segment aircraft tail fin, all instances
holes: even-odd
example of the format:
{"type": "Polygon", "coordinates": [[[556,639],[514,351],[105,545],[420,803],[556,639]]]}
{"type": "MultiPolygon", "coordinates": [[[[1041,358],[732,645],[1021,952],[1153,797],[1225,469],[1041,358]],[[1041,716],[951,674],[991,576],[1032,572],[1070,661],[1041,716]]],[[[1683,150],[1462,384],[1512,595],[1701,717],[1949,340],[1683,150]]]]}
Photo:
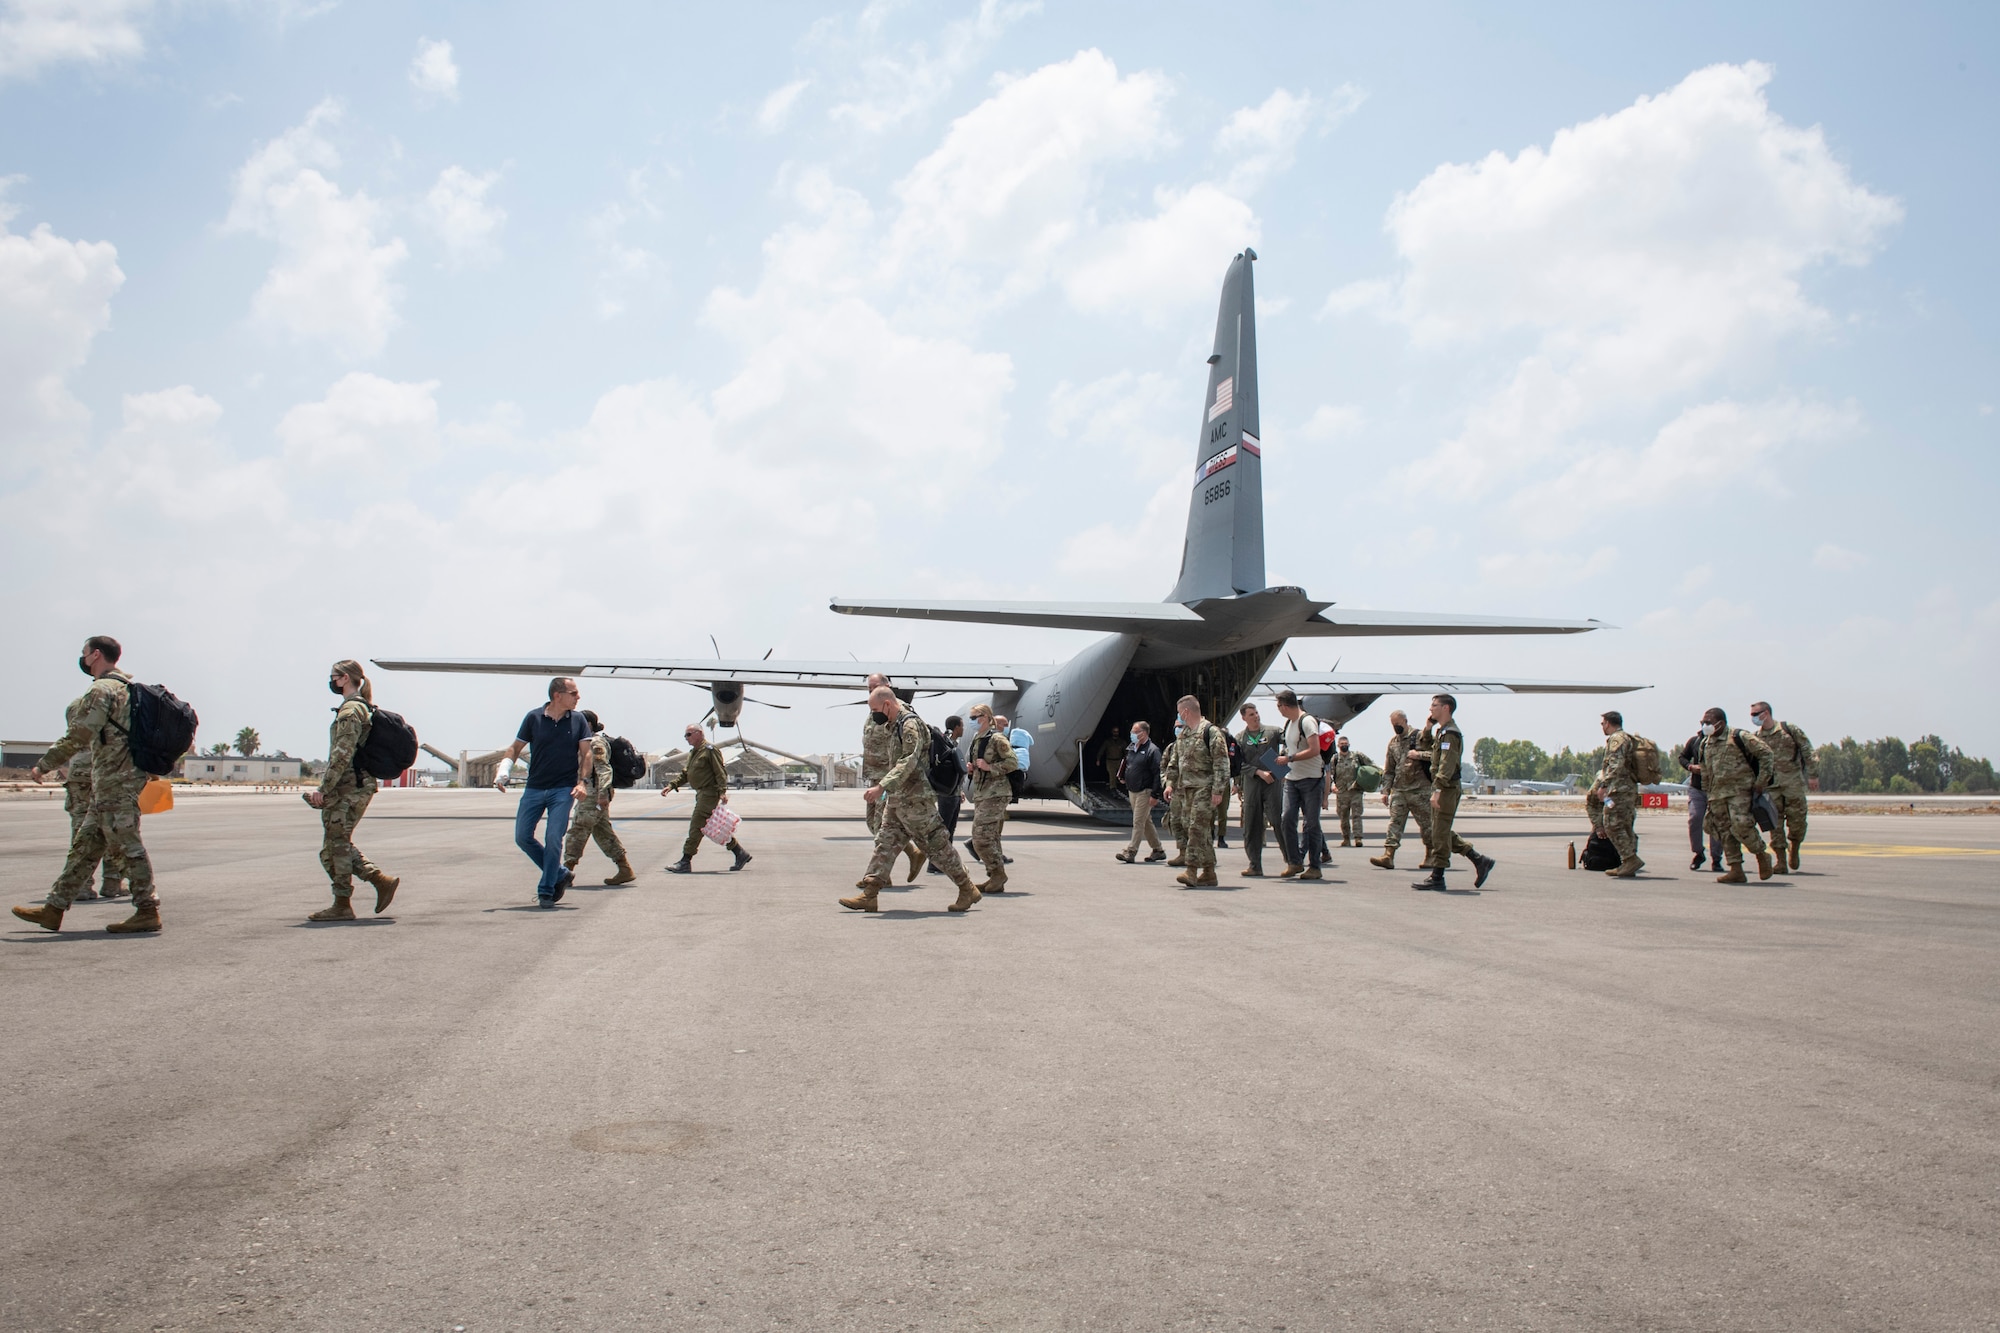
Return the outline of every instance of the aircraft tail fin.
{"type": "Polygon", "coordinates": [[[1253,251],[1247,248],[1233,259],[1224,280],[1196,455],[1182,564],[1177,584],[1166,600],[1180,603],[1252,593],[1265,589],[1260,431],[1256,353],[1253,251]]]}

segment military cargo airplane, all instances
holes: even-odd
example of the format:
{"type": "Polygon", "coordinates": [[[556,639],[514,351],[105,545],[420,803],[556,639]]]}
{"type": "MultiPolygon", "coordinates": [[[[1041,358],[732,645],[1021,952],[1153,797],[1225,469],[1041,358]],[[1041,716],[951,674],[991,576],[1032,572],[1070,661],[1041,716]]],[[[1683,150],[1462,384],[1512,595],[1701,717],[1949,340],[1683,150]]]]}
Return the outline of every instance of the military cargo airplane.
{"type": "Polygon", "coordinates": [[[1092,780],[1082,756],[1086,742],[1143,717],[1156,737],[1171,736],[1176,699],[1193,694],[1211,719],[1230,720],[1246,698],[1286,687],[1298,692],[1309,713],[1341,726],[1385,694],[1610,694],[1644,686],[1450,676],[1271,670],[1289,639],[1455,635],[1574,634],[1602,628],[1601,621],[1340,610],[1294,586],[1266,586],[1253,265],[1257,255],[1247,248],[1232,260],[1224,279],[1199,431],[1181,564],[1174,587],[1163,602],[935,601],[831,599],[830,609],[839,614],[1095,631],[1106,635],[1060,664],[615,658],[503,659],[377,658],[383,669],[675,681],[709,688],[717,722],[736,727],[748,686],[858,690],[872,671],[887,675],[904,699],[921,692],[988,694],[994,708],[1034,735],[1026,782],[1031,795],[1067,799],[1097,814],[1130,808],[1092,780]]]}

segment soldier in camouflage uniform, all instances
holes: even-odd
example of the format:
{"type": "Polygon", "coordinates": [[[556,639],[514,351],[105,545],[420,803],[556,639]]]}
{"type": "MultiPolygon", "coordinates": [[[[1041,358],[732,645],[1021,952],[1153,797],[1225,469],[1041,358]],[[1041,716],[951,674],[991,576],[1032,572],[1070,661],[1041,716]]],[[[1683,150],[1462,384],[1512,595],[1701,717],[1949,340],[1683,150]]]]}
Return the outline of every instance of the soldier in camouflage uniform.
{"type": "MultiPolygon", "coordinates": [[[[660,793],[664,797],[685,785],[693,787],[697,794],[680,860],[666,867],[670,873],[691,874],[691,859],[700,850],[704,827],[718,805],[728,803],[728,773],[718,749],[708,741],[704,731],[698,724],[690,724],[685,731],[689,754],[681,777],[660,793]]],[[[740,871],[753,858],[733,836],[724,846],[735,858],[729,870],[740,871]]]]}
{"type": "Polygon", "coordinates": [[[1464,736],[1455,724],[1455,698],[1447,693],[1433,696],[1430,707],[1430,722],[1436,727],[1432,751],[1432,774],[1430,802],[1431,834],[1424,866],[1430,870],[1428,878],[1414,882],[1412,888],[1446,892],[1445,872],[1453,854],[1460,854],[1472,861],[1476,870],[1474,888],[1482,887],[1496,862],[1481,854],[1454,831],[1453,824],[1462,793],[1461,776],[1465,753],[1464,736]]]}
{"type": "Polygon", "coordinates": [[[92,782],[88,818],[71,845],[66,864],[40,908],[13,907],[15,916],[55,932],[70,904],[76,900],[99,860],[121,870],[132,894],[134,914],[107,927],[110,933],[149,933],[161,930],[152,866],[140,838],[138,796],[150,777],[135,765],[127,739],[131,720],[130,677],[116,667],[121,645],[108,636],[94,636],[86,641],[78,666],[94,679],[64,737],[43,754],[29,775],[38,783],[87,748],[91,758],[92,782]]]}
{"type": "Polygon", "coordinates": [[[1006,734],[987,705],[979,703],[968,712],[980,729],[971,746],[973,819],[971,837],[974,853],[980,858],[988,878],[977,886],[981,894],[1004,892],[1007,876],[1001,841],[1012,791],[1007,774],[1017,770],[1020,763],[1006,734]]]}
{"type": "MultiPolygon", "coordinates": [[[[65,808],[71,819],[71,846],[75,846],[89,818],[92,784],[89,750],[83,750],[71,758],[64,778],[65,808]]],[[[90,875],[95,866],[86,869],[84,885],[72,901],[95,901],[101,899],[115,899],[123,895],[121,877],[114,864],[107,859],[103,866],[103,890],[101,894],[91,886],[90,875]]],[[[87,695],[72,702],[66,711],[66,728],[74,724],[86,705],[87,695]]]]}
{"type": "Polygon", "coordinates": [[[1773,752],[1774,772],[1770,793],[1778,813],[1778,827],[1774,832],[1773,857],[1782,856],[1786,849],[1778,844],[1780,836],[1789,842],[1789,868],[1796,871],[1800,866],[1800,854],[1807,828],[1807,791],[1817,772],[1816,752],[1806,734],[1796,724],[1775,722],[1769,703],[1761,701],[1752,706],[1751,718],[1759,727],[1757,734],[1773,752]]]}
{"type": "Polygon", "coordinates": [[[1373,765],[1366,755],[1351,750],[1348,738],[1342,734],[1337,741],[1335,761],[1332,770],[1334,801],[1339,816],[1343,846],[1362,846],[1364,793],[1359,784],[1358,769],[1365,764],[1373,765]]]}
{"type": "Polygon", "coordinates": [[[1369,858],[1372,865],[1391,870],[1406,822],[1413,821],[1425,847],[1424,864],[1430,861],[1431,824],[1429,802],[1431,783],[1429,756],[1435,739],[1430,725],[1421,734],[1409,726],[1407,716],[1399,709],[1388,715],[1394,732],[1385,755],[1383,802],[1390,813],[1381,856],[1369,858]]]}
{"type": "MultiPolygon", "coordinates": [[[[862,739],[862,785],[864,789],[873,788],[890,766],[891,734],[886,718],[879,721],[877,711],[872,710],[863,724],[862,739]]],[[[922,849],[913,842],[904,849],[909,861],[907,882],[914,882],[923,867],[925,857],[922,849]]],[[[879,801],[867,801],[866,806],[867,825],[871,834],[879,834],[883,813],[879,801]]],[[[866,679],[869,691],[889,685],[889,677],[875,672],[866,679]]]]}
{"type": "Polygon", "coordinates": [[[944,829],[928,777],[930,741],[929,727],[885,685],[876,688],[870,696],[871,709],[882,714],[890,735],[889,768],[865,794],[868,799],[882,798],[881,825],[866,873],[858,882],[859,896],[839,899],[842,906],[857,911],[877,911],[879,890],[887,885],[892,862],[914,842],[958,887],[958,895],[948,910],[963,913],[980,900],[980,892],[963,866],[944,829]]]}
{"type": "Polygon", "coordinates": [[[1634,765],[1635,747],[1630,736],[1622,730],[1622,715],[1614,710],[1601,714],[1601,729],[1607,738],[1604,761],[1585,802],[1594,826],[1608,838],[1621,857],[1621,864],[1604,872],[1608,877],[1633,878],[1644,865],[1637,853],[1636,819],[1639,802],[1639,784],[1634,765]]]}
{"type": "Polygon", "coordinates": [[[1714,707],[1703,714],[1699,770],[1707,800],[1706,833],[1721,840],[1728,869],[1716,882],[1746,883],[1742,862],[1745,847],[1757,860],[1760,881],[1770,879],[1775,867],[1752,812],[1753,797],[1770,787],[1775,760],[1770,748],[1755,734],[1729,728],[1725,711],[1714,707]]]}
{"type": "Polygon", "coordinates": [[[1175,879],[1186,887],[1217,885],[1215,852],[1212,840],[1213,810],[1226,801],[1230,781],[1227,738],[1221,729],[1203,718],[1198,700],[1186,695],[1178,701],[1182,733],[1175,746],[1173,760],[1166,770],[1170,798],[1182,804],[1187,832],[1185,847],[1186,869],[1175,879]]]}
{"type": "Polygon", "coordinates": [[[1184,733],[1184,726],[1178,720],[1175,724],[1174,737],[1162,754],[1161,773],[1168,808],[1165,823],[1176,844],[1174,856],[1167,862],[1170,867],[1185,867],[1187,847],[1187,809],[1185,799],[1174,795],[1173,778],[1178,749],[1184,733]]]}
{"type": "Polygon", "coordinates": [[[582,710],[592,732],[591,745],[592,762],[588,770],[579,774],[587,796],[574,804],[564,842],[562,863],[572,873],[579,865],[585,842],[594,839],[601,852],[614,862],[617,873],[601,882],[608,886],[622,885],[636,879],[626,851],[613,826],[609,811],[615,795],[614,776],[601,721],[592,710],[582,710]]]}
{"type": "Polygon", "coordinates": [[[323,842],[320,860],[331,882],[332,905],[308,915],[311,921],[321,922],[356,919],[351,903],[352,879],[357,874],[376,889],[375,915],[387,910],[401,881],[384,873],[353,845],[352,836],[378,788],[378,780],[358,767],[357,756],[373,723],[372,689],[358,660],[339,661],[330,670],[329,689],[343,697],[331,725],[328,762],[317,790],[304,794],[305,802],[322,812],[323,842]]]}

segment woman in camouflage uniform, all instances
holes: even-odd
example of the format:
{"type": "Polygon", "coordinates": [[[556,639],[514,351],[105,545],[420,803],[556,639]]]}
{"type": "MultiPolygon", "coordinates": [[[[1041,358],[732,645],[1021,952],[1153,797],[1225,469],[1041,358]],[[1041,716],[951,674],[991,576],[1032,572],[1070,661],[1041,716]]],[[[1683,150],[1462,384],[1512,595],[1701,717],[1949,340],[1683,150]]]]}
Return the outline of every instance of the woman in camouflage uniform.
{"type": "Polygon", "coordinates": [[[387,910],[400,884],[399,878],[388,876],[368,860],[352,843],[353,832],[378,789],[377,779],[356,767],[356,756],[372,724],[372,689],[358,660],[342,660],[330,668],[329,689],[342,697],[331,726],[328,762],[317,790],[304,794],[305,802],[322,812],[323,844],[320,859],[332,884],[332,905],[309,915],[309,920],[321,922],[356,919],[351,905],[352,877],[357,874],[377,890],[375,915],[387,910]]]}

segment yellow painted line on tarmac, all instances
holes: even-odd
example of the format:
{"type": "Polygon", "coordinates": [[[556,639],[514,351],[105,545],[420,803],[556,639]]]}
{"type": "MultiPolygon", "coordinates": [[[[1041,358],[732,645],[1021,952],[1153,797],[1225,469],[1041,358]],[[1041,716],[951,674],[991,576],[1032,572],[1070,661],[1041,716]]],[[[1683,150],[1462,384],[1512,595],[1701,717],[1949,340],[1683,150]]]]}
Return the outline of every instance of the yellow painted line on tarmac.
{"type": "Polygon", "coordinates": [[[1879,844],[1828,843],[1808,841],[1805,845],[1807,854],[1841,857],[1975,857],[2000,856],[2000,849],[1879,844]]]}

